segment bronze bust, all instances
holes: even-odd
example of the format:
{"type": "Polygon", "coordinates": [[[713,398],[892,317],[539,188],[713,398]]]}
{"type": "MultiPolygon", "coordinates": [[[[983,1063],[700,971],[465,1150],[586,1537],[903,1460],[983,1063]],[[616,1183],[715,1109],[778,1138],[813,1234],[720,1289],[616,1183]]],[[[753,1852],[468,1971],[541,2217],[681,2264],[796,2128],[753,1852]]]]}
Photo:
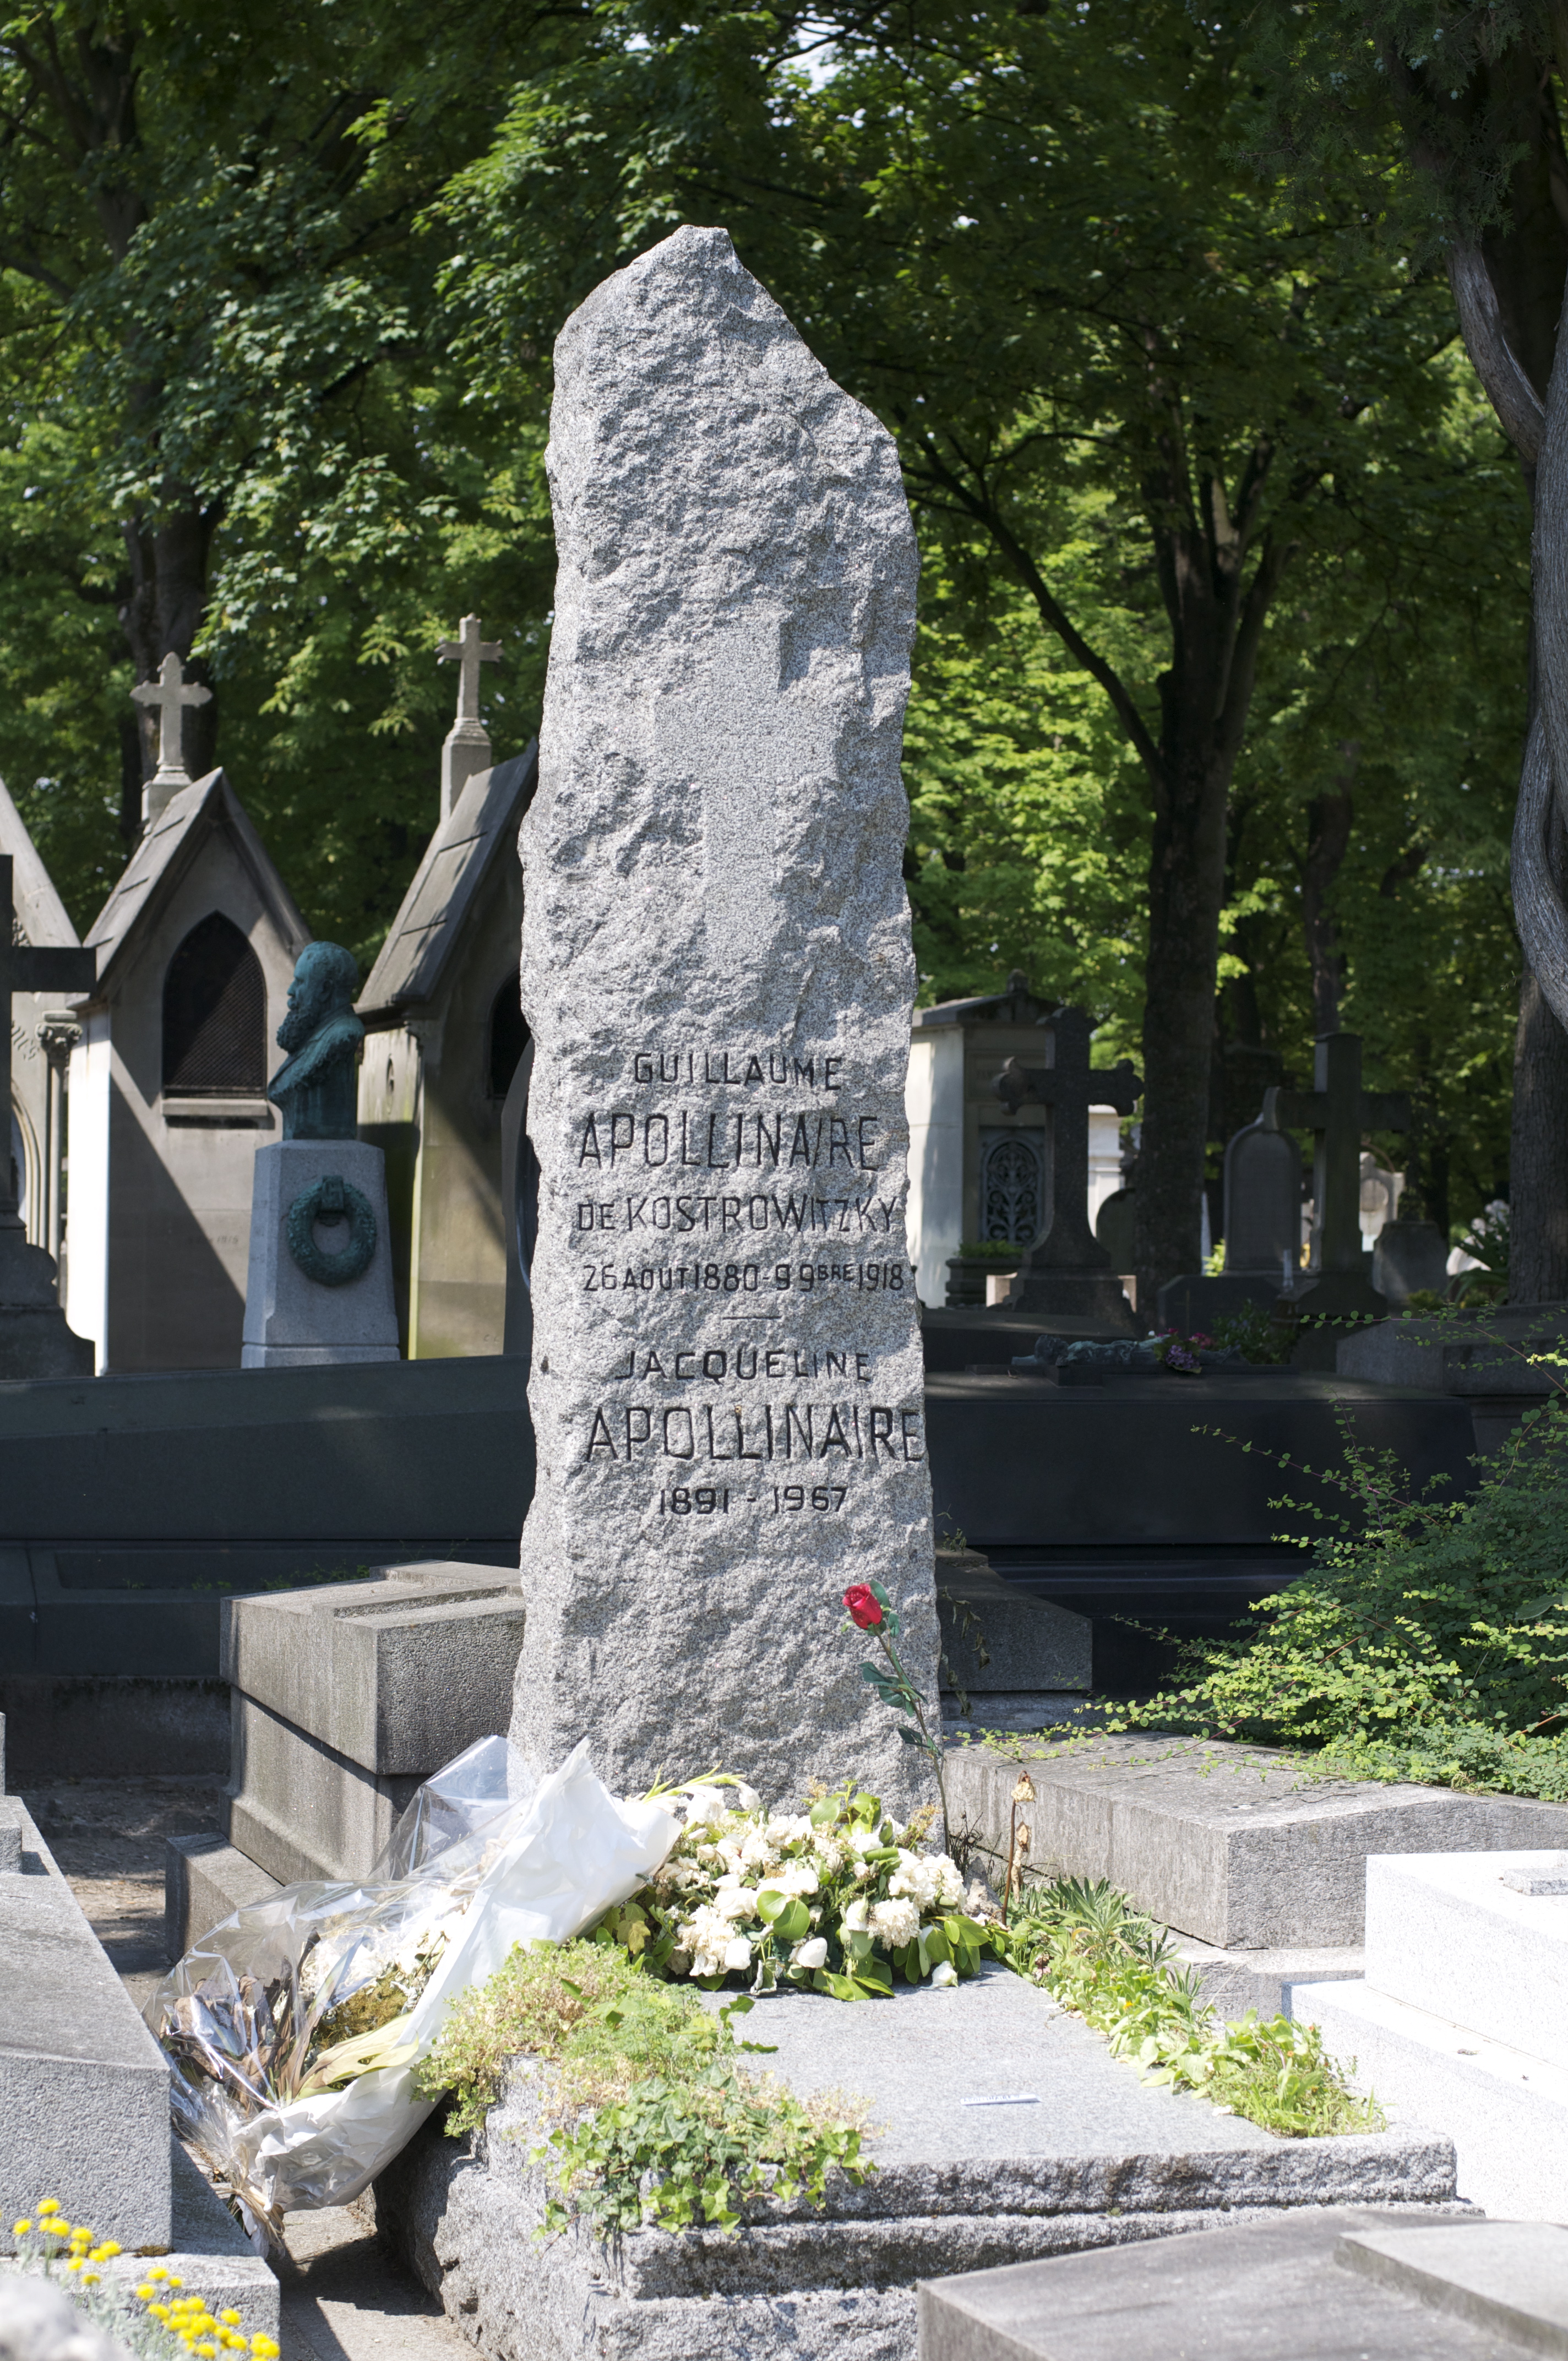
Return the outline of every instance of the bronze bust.
{"type": "Polygon", "coordinates": [[[313,941],[300,954],[290,988],[288,1012],[276,1035],[278,1045],[291,1054],[268,1086],[268,1097],[282,1110],[285,1139],[354,1139],[356,1136],[356,1074],[365,1027],[352,1007],[359,987],[358,968],[351,954],[336,944],[313,941]]]}

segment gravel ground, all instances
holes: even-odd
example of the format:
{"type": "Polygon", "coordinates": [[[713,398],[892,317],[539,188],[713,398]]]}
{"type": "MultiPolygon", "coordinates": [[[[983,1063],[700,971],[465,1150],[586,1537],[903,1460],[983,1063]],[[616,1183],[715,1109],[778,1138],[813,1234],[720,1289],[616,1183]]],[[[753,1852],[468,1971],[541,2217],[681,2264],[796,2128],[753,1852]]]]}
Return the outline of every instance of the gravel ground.
{"type": "MultiPolygon", "coordinates": [[[[95,1932],[140,2010],[167,1970],[163,1946],[164,1844],[170,1836],[221,1830],[224,1782],[215,1776],[158,1779],[58,1781],[19,1791],[95,1932]]],[[[290,2266],[280,2271],[283,2361],[453,2361],[474,2349],[444,2318],[436,2301],[347,2208],[292,2215],[289,2226],[290,2266]]]]}

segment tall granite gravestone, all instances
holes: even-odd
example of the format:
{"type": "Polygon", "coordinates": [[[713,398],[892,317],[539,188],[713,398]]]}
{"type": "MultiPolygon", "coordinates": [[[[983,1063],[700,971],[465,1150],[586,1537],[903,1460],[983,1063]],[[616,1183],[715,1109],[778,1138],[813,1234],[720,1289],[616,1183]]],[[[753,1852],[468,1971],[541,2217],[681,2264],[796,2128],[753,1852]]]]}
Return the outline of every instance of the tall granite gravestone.
{"type": "Polygon", "coordinates": [[[723,1764],[782,1803],[812,1778],[860,1777],[901,1808],[927,1792],[922,1765],[859,1676],[867,1644],[845,1628],[844,1588],[878,1578],[905,1615],[907,1663],[929,1699],[937,1697],[937,1632],[920,1346],[904,1218],[907,1138],[904,1095],[915,972],[900,859],[908,817],[898,772],[917,559],[893,441],[870,414],[834,385],[718,229],[685,227],[599,287],[559,337],[549,463],[560,562],[536,799],[523,827],[522,1002],[535,1046],[528,1123],[540,1168],[531,1400],[540,1469],[521,1555],[527,1614],[511,1735],[530,1759],[554,1764],[585,1733],[612,1789],[723,1764]]]}
{"type": "Polygon", "coordinates": [[[242,1367],[255,1368],[399,1359],[382,1150],[356,1138],[356,1068],[365,1028],[352,1007],[360,977],[353,957],[339,946],[316,941],[300,956],[278,1042],[290,1055],[268,1086],[268,1095],[283,1112],[284,1137],[257,1151],[242,1367]]]}

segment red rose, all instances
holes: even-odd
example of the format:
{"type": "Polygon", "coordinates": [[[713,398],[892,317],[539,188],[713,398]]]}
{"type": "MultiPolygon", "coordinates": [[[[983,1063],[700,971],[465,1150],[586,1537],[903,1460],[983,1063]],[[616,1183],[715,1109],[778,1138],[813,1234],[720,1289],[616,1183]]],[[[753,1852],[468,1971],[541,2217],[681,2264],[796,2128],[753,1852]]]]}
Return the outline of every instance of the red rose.
{"type": "Polygon", "coordinates": [[[850,1586],[844,1595],[844,1603],[855,1625],[862,1631],[874,1630],[883,1620],[883,1610],[872,1589],[862,1583],[850,1586]]]}

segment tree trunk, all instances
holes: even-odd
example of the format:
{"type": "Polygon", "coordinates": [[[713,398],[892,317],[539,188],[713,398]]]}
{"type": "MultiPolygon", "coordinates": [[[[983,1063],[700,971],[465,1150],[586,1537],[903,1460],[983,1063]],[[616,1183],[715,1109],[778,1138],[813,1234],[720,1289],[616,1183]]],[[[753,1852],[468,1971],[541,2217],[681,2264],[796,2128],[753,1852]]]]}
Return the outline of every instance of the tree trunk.
{"type": "Polygon", "coordinates": [[[1353,817],[1352,782],[1360,750],[1358,741],[1344,741],[1340,749],[1343,768],[1333,791],[1312,799],[1308,811],[1308,849],[1301,873],[1301,909],[1304,939],[1311,975],[1315,1035],[1339,1030],[1339,1010],[1344,978],[1344,960],[1329,899],[1349,843],[1353,817]]]}
{"type": "Polygon", "coordinates": [[[1530,1304],[1568,1300],[1568,1038],[1528,967],[1522,980],[1516,1050],[1510,1170],[1510,1231],[1508,1301],[1530,1304]]]}
{"type": "Polygon", "coordinates": [[[1219,925],[1224,888],[1226,807],[1231,763],[1195,766],[1195,775],[1175,779],[1154,829],[1149,875],[1149,940],[1143,1034],[1145,1090],[1134,1219],[1139,1305],[1153,1308],[1158,1286],[1170,1278],[1201,1268],[1201,1185],[1207,1141],[1219,925]]]}

